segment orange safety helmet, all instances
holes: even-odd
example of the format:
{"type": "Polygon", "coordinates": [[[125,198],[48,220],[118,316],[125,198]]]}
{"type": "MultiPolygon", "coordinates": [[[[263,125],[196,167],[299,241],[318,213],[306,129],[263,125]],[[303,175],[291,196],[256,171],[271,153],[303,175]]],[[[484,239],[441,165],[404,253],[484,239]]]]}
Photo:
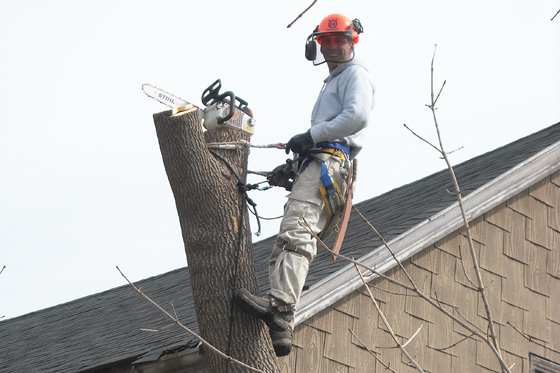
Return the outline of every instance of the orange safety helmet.
{"type": "Polygon", "coordinates": [[[342,34],[350,38],[355,45],[359,40],[359,33],[364,32],[360,22],[356,18],[353,22],[347,17],[341,14],[331,14],[323,19],[314,33],[317,37],[317,42],[321,45],[321,34],[342,34]]]}
{"type": "Polygon", "coordinates": [[[321,44],[321,36],[326,35],[336,35],[336,34],[345,36],[355,44],[359,42],[359,36],[363,31],[363,27],[358,19],[351,20],[347,17],[341,14],[331,14],[323,19],[319,25],[315,29],[312,34],[308,36],[306,43],[305,52],[306,59],[310,61],[314,61],[314,66],[325,62],[316,63],[315,60],[317,56],[317,47],[316,43],[321,44]]]}

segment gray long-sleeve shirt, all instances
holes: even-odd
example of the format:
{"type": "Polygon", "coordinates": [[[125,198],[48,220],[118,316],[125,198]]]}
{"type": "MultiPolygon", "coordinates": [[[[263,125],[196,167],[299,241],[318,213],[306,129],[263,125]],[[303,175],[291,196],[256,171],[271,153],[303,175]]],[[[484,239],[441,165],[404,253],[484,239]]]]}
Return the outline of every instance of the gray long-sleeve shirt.
{"type": "Polygon", "coordinates": [[[310,133],[315,143],[326,141],[337,141],[345,143],[351,149],[351,158],[355,157],[363,147],[362,141],[364,129],[368,126],[368,120],[374,105],[374,98],[375,88],[373,77],[361,61],[354,59],[340,65],[326,78],[322,89],[312,111],[310,133]]]}

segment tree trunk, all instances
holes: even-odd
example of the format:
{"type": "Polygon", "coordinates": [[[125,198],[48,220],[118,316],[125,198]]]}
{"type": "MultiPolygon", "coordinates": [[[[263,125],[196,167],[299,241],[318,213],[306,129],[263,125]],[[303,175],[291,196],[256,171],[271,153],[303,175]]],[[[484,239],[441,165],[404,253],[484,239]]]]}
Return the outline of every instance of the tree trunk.
{"type": "MultiPolygon", "coordinates": [[[[245,186],[247,170],[248,149],[208,149],[207,143],[212,143],[249,140],[248,135],[233,129],[215,129],[203,132],[197,111],[183,112],[173,115],[171,110],[154,114],[154,121],[164,164],[177,207],[192,285],[192,292],[201,336],[224,353],[229,353],[235,359],[267,372],[278,372],[278,366],[266,327],[262,322],[245,314],[238,309],[234,308],[231,344],[229,342],[231,305],[234,287],[244,287],[258,294],[247,210],[244,194],[239,192],[235,172],[245,186]]],[[[211,372],[220,373],[226,372],[227,361],[205,348],[206,359],[211,372]]],[[[230,363],[229,372],[247,371],[230,363]]]]}

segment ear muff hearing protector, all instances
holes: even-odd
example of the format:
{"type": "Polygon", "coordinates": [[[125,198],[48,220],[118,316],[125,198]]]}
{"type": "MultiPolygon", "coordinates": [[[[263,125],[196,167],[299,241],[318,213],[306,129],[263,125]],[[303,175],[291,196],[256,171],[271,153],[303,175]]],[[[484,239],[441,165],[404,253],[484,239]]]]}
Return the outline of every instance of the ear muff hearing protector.
{"type": "Polygon", "coordinates": [[[315,40],[315,35],[314,35],[318,30],[318,25],[314,30],[312,34],[307,38],[306,42],[305,51],[305,55],[306,59],[310,61],[314,61],[316,59],[317,55],[317,44],[315,40]]]}

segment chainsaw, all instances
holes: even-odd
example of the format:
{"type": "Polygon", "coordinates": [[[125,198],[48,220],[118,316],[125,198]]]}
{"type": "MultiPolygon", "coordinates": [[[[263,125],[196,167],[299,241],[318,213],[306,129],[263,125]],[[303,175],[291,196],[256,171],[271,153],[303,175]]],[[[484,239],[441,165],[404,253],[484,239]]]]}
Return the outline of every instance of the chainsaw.
{"type": "MultiPolygon", "coordinates": [[[[226,127],[236,129],[251,135],[254,133],[254,127],[256,123],[253,114],[246,101],[237,96],[231,90],[220,94],[221,84],[221,80],[219,78],[202,92],[202,102],[205,108],[201,109],[197,107],[200,119],[203,125],[207,130],[226,127]]],[[[193,107],[194,105],[174,95],[149,84],[143,84],[142,89],[146,95],[167,106],[179,112],[188,106],[193,107]]]]}

